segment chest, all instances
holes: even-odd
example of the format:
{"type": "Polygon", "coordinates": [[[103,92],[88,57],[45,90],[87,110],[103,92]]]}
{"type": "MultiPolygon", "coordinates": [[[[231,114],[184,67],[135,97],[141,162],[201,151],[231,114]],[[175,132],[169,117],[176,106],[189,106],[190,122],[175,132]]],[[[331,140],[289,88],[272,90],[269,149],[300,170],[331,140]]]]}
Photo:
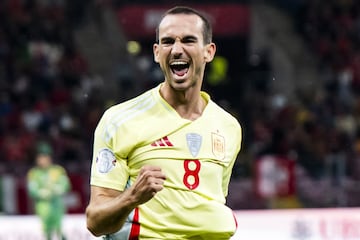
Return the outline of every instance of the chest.
{"type": "Polygon", "coordinates": [[[44,185],[49,184],[51,184],[58,181],[61,176],[60,172],[55,169],[48,169],[46,170],[38,170],[34,175],[34,180],[44,185]]]}
{"type": "Polygon", "coordinates": [[[153,140],[142,145],[138,145],[128,156],[128,163],[129,165],[141,163],[141,162],[153,159],[186,160],[195,160],[216,162],[221,165],[226,164],[230,161],[232,151],[231,140],[232,137],[230,132],[223,129],[218,126],[209,123],[206,125],[201,123],[197,124],[193,124],[187,125],[153,140]]]}

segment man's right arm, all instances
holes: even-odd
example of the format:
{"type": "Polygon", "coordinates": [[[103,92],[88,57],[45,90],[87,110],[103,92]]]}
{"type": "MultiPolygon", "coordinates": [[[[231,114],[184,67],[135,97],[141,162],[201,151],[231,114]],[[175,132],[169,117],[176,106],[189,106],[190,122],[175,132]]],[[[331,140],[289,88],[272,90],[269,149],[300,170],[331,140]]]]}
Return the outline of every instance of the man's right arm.
{"type": "Polygon", "coordinates": [[[166,178],[159,167],[151,166],[144,166],[140,171],[136,180],[132,186],[123,192],[112,189],[95,186],[91,186],[90,201],[86,209],[87,225],[88,230],[94,235],[97,236],[114,233],[121,229],[127,217],[131,212],[135,208],[139,205],[148,201],[159,191],[163,189],[163,184],[166,178]]]}

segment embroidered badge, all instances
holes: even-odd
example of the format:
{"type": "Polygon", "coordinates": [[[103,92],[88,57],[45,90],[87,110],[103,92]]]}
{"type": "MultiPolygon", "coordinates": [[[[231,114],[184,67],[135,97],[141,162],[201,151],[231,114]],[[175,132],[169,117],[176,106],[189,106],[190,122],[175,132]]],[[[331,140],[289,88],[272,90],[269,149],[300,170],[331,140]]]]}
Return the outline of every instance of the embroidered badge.
{"type": "Polygon", "coordinates": [[[186,137],[188,148],[193,157],[196,157],[198,154],[201,146],[202,140],[202,136],[196,133],[188,133],[187,132],[186,137]]]}
{"type": "Polygon", "coordinates": [[[212,144],[212,149],[214,156],[220,159],[224,159],[225,157],[225,138],[217,133],[213,133],[211,134],[212,144]]]}
{"type": "Polygon", "coordinates": [[[96,161],[98,171],[101,173],[107,173],[115,166],[116,160],[114,153],[111,150],[107,149],[102,149],[98,154],[96,161]]]}

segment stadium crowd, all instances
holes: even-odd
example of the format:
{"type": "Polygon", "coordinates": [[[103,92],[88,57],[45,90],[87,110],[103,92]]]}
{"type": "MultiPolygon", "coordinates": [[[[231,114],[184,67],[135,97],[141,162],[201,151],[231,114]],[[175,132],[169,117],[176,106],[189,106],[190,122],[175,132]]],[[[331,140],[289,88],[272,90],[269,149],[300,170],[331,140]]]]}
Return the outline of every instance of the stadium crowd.
{"type": "MultiPolygon", "coordinates": [[[[48,141],[54,148],[54,157],[69,170],[73,180],[73,189],[86,189],[86,176],[88,169],[82,167],[83,163],[89,160],[89,140],[101,110],[102,104],[93,93],[99,85],[97,80],[90,77],[87,62],[79,51],[74,40],[73,30],[77,28],[81,18],[80,11],[72,12],[81,6],[76,1],[69,1],[73,4],[62,1],[1,1],[0,6],[0,87],[1,91],[0,110],[1,117],[0,130],[0,151],[3,159],[0,165],[0,171],[2,175],[9,174],[24,180],[26,172],[34,163],[36,145],[38,141],[48,141]]],[[[81,201],[86,202],[85,197],[81,201]]]]}
{"type": "MultiPolygon", "coordinates": [[[[297,92],[297,101],[277,105],[270,90],[262,85],[253,84],[246,93],[236,98],[238,102],[234,102],[228,93],[216,95],[216,89],[212,89],[215,95],[224,98],[219,100],[225,104],[237,115],[244,128],[244,145],[233,175],[234,181],[249,182],[249,188],[239,192],[240,198],[233,198],[229,204],[240,209],[269,207],[265,201],[257,196],[253,187],[254,165],[258,158],[264,155],[286,156],[296,161],[296,194],[303,207],[323,207],[360,206],[360,192],[355,190],[360,180],[360,3],[356,1],[316,1],[308,0],[303,3],[294,16],[294,23],[308,44],[317,54],[322,88],[304,92],[297,92]]],[[[100,93],[104,87],[103,80],[93,76],[85,58],[79,50],[74,38],[74,31],[81,26],[87,5],[82,1],[34,1],[8,0],[0,2],[0,150],[2,157],[0,164],[0,173],[13,175],[20,179],[24,178],[26,171],[33,165],[36,143],[40,140],[47,140],[54,148],[54,158],[67,169],[72,180],[73,189],[77,189],[83,193],[83,208],[87,199],[89,169],[93,131],[109,99],[100,93]]],[[[261,77],[268,78],[271,71],[266,63],[254,69],[264,73],[261,77]]]]}
{"type": "MultiPolygon", "coordinates": [[[[360,110],[359,73],[360,67],[359,42],[360,4],[356,1],[315,1],[307,0],[297,4],[298,8],[288,2],[279,0],[271,2],[283,9],[292,17],[294,27],[317,59],[317,63],[319,87],[295,91],[296,100],[288,103],[269,92],[263,96],[256,88],[242,101],[242,105],[239,109],[239,115],[244,118],[243,125],[247,130],[245,153],[249,154],[248,161],[249,172],[253,175],[254,162],[262,156],[270,154],[280,156],[286,156],[295,161],[296,195],[302,207],[338,207],[345,206],[349,207],[360,206],[360,193],[358,189],[360,173],[360,145],[359,116],[360,110]]],[[[249,184],[248,191],[250,198],[242,199],[243,203],[252,202],[250,207],[259,208],[269,206],[268,202],[254,201],[253,184],[249,184]]]]}

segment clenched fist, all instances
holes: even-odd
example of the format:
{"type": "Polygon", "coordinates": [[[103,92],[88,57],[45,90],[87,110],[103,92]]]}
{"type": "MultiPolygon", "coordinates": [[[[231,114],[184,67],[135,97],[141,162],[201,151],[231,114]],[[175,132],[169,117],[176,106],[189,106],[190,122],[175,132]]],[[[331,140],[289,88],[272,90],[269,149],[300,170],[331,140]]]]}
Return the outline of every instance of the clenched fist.
{"type": "Polygon", "coordinates": [[[131,189],[131,193],[135,200],[138,204],[142,204],[148,201],[155,196],[155,194],[163,189],[163,185],[166,178],[165,174],[162,172],[160,167],[154,166],[143,166],[140,170],[139,174],[136,180],[129,190],[131,189]]]}

